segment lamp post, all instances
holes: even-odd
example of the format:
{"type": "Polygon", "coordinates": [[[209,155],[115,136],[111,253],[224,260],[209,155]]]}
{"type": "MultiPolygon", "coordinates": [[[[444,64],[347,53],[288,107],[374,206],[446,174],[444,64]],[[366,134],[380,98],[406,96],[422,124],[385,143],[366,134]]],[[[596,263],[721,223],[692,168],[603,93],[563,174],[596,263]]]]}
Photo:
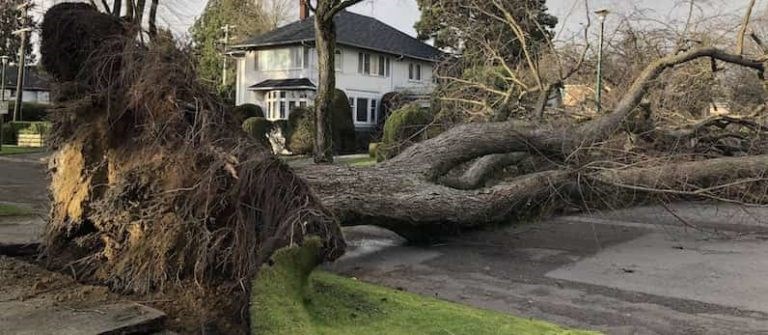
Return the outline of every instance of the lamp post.
{"type": "Polygon", "coordinates": [[[601,102],[602,92],[602,60],[603,54],[604,36],[605,20],[609,12],[607,9],[602,9],[595,12],[598,17],[600,21],[599,51],[598,52],[597,76],[596,93],[596,109],[598,114],[600,114],[602,110],[601,102]]]}
{"type": "Polygon", "coordinates": [[[0,56],[0,61],[2,64],[2,70],[0,73],[0,104],[4,110],[0,110],[0,151],[2,151],[3,135],[2,127],[3,129],[5,115],[8,111],[8,106],[5,97],[6,72],[6,68],[9,60],[8,56],[2,55],[4,56],[0,56]]]}

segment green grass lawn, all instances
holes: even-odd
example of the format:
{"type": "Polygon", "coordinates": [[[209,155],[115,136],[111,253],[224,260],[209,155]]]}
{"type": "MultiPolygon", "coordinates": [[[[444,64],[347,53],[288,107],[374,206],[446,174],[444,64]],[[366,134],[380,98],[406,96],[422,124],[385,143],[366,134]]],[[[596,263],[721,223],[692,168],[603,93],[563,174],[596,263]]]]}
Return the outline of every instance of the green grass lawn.
{"type": "Polygon", "coordinates": [[[4,145],[6,144],[2,145],[2,150],[0,150],[0,156],[7,155],[23,154],[30,153],[40,152],[46,150],[43,148],[38,148],[20,147],[13,145],[4,145]]]}
{"type": "Polygon", "coordinates": [[[368,167],[372,166],[376,164],[376,159],[368,156],[364,157],[356,158],[345,160],[341,159],[340,158],[339,163],[344,164],[355,167],[368,167]]]}
{"type": "Polygon", "coordinates": [[[308,272],[313,266],[312,249],[306,248],[281,249],[275,256],[275,265],[263,268],[252,286],[251,325],[254,334],[333,335],[374,334],[381,335],[430,334],[438,335],[467,334],[478,335],[495,334],[530,335],[597,334],[592,332],[570,330],[542,321],[520,318],[496,312],[484,310],[369,284],[321,271],[308,272]]]}
{"type": "Polygon", "coordinates": [[[32,210],[12,205],[4,204],[0,203],[0,217],[5,216],[19,216],[35,214],[32,210]]]}

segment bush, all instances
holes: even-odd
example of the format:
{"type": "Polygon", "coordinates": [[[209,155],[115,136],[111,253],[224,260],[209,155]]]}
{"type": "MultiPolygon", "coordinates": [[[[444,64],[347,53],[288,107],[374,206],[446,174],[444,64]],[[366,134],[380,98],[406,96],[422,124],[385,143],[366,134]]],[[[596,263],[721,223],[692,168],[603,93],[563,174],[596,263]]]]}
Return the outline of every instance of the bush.
{"type": "MultiPolygon", "coordinates": [[[[345,153],[352,152],[356,149],[355,134],[355,130],[352,112],[347,96],[343,91],[337,89],[332,102],[331,121],[331,139],[333,142],[333,148],[336,153],[345,153]]],[[[291,111],[287,125],[287,133],[284,128],[284,134],[286,134],[288,149],[295,154],[308,154],[312,152],[314,141],[314,107],[303,108],[299,107],[291,111]]]]}
{"type": "Polygon", "coordinates": [[[356,136],[352,111],[347,95],[342,91],[336,88],[332,104],[331,127],[334,151],[338,153],[347,153],[354,152],[356,147],[356,136]]]}
{"type": "Polygon", "coordinates": [[[0,132],[2,132],[2,144],[10,144],[15,145],[17,142],[17,134],[18,136],[17,130],[13,128],[13,126],[9,123],[4,123],[0,132]]]}
{"type": "Polygon", "coordinates": [[[14,122],[4,123],[2,128],[3,140],[3,144],[10,144],[15,145],[18,141],[18,134],[22,133],[27,134],[40,134],[46,136],[50,131],[52,123],[43,121],[37,122],[21,121],[23,122],[14,122]]]}
{"type": "Polygon", "coordinates": [[[381,142],[378,147],[376,156],[378,161],[382,161],[394,157],[407,147],[416,142],[428,138],[428,133],[427,128],[433,120],[433,116],[429,109],[423,108],[416,104],[409,104],[391,113],[385,123],[381,142]]]}
{"type": "Polygon", "coordinates": [[[287,144],[288,150],[295,154],[307,154],[311,153],[313,148],[314,120],[314,113],[312,109],[299,107],[290,112],[288,123],[288,129],[287,144]]]}
{"type": "Polygon", "coordinates": [[[264,144],[269,145],[268,135],[271,130],[273,126],[271,122],[263,117],[250,117],[243,122],[242,126],[244,131],[259,141],[264,144]]]}
{"type": "Polygon", "coordinates": [[[242,104],[244,105],[235,106],[232,110],[232,112],[238,122],[245,122],[247,119],[257,117],[264,118],[265,114],[260,106],[253,104],[242,104]]]}
{"type": "MultiPolygon", "coordinates": [[[[46,104],[23,102],[22,105],[21,117],[21,121],[35,122],[42,121],[46,121],[48,114],[48,110],[51,106],[46,104]]],[[[11,101],[9,104],[9,114],[5,116],[7,121],[8,120],[12,119],[15,102],[11,101]]]]}

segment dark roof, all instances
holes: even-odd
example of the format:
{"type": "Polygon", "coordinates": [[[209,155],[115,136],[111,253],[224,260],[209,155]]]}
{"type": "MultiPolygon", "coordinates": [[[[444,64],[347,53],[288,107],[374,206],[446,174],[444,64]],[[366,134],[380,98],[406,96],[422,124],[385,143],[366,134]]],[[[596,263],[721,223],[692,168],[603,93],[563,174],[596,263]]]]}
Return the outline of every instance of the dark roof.
{"type": "MultiPolygon", "coordinates": [[[[36,66],[27,66],[26,68],[23,86],[24,89],[30,91],[50,91],[50,82],[48,76],[44,73],[36,66]]],[[[18,70],[18,66],[6,66],[5,81],[5,85],[6,89],[16,89],[18,70]]],[[[1,70],[1,64],[0,66],[0,72],[1,70]]]]}
{"type": "Polygon", "coordinates": [[[295,79],[277,79],[265,80],[249,87],[250,90],[255,90],[257,91],[262,90],[285,89],[315,89],[316,87],[309,79],[305,78],[297,78],[295,79]]]}
{"type": "MultiPolygon", "coordinates": [[[[436,60],[443,55],[441,51],[374,18],[353,13],[345,10],[338,13],[334,19],[337,31],[337,43],[344,45],[392,54],[426,60],[436,60]]],[[[231,49],[246,49],[280,45],[296,44],[304,42],[314,42],[315,38],[314,31],[314,18],[312,17],[303,20],[294,22],[266,33],[246,40],[236,45],[231,49]]]]}

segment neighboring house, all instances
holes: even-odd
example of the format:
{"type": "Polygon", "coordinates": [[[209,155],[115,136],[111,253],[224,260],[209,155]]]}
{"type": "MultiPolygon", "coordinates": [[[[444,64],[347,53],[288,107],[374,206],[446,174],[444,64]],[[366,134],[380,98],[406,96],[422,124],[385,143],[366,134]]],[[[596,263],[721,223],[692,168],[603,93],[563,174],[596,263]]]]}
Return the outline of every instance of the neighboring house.
{"type": "MultiPolygon", "coordinates": [[[[395,91],[409,92],[415,95],[425,95],[434,89],[433,76],[434,65],[442,55],[441,51],[373,18],[341,10],[335,18],[337,36],[336,63],[336,87],[344,91],[349,98],[355,125],[358,130],[374,127],[380,118],[381,98],[387,93],[395,91]]],[[[269,120],[286,119],[293,108],[312,105],[318,81],[317,53],[314,47],[314,19],[305,8],[301,8],[301,20],[249,39],[230,48],[230,52],[237,60],[236,104],[254,103],[261,106],[269,120]]]]}
{"type": "MultiPolygon", "coordinates": [[[[39,70],[37,66],[27,66],[23,82],[22,99],[23,102],[37,103],[46,104],[50,104],[50,82],[47,76],[39,70]]],[[[16,66],[7,66],[5,76],[5,100],[15,100],[18,69],[16,66]]]]}

